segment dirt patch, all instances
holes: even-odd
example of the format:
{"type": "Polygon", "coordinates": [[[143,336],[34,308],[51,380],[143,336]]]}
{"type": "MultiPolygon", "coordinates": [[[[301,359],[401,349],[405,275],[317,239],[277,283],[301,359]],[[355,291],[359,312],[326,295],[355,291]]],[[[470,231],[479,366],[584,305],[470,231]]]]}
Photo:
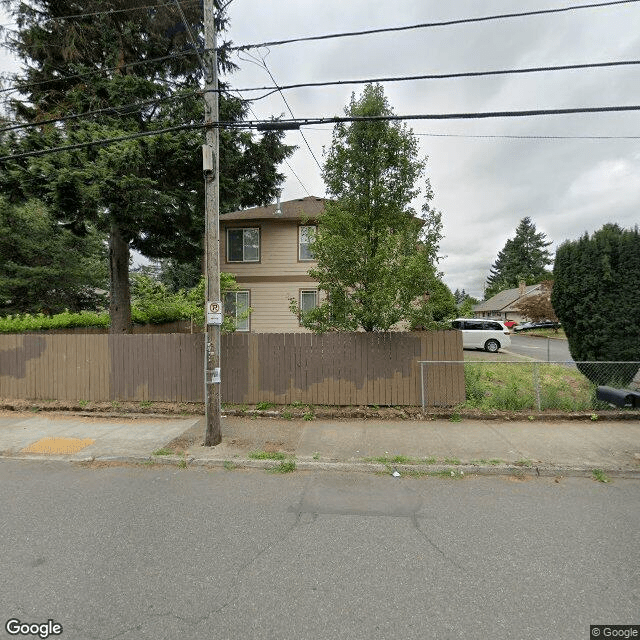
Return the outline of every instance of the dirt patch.
{"type": "MultiPolygon", "coordinates": [[[[301,407],[277,406],[267,410],[259,410],[254,406],[240,406],[229,405],[223,408],[224,416],[253,417],[294,420],[333,419],[363,419],[420,421],[462,419],[512,421],[521,421],[527,419],[538,421],[579,420],[593,420],[592,416],[597,415],[599,420],[640,420],[640,411],[634,410],[575,412],[562,412],[555,410],[537,411],[497,411],[490,413],[481,410],[451,407],[429,408],[423,413],[420,407],[336,406],[320,406],[305,405],[301,407]]],[[[0,399],[0,411],[18,412],[29,414],[42,412],[57,413],[71,413],[89,418],[111,417],[142,418],[185,417],[204,416],[204,403],[130,402],[104,402],[100,403],[45,400],[12,400],[0,399]]],[[[175,448],[186,449],[201,436],[197,426],[196,435],[187,432],[190,441],[181,440],[175,444],[175,448]]],[[[174,442],[169,446],[174,449],[174,442]]]]}

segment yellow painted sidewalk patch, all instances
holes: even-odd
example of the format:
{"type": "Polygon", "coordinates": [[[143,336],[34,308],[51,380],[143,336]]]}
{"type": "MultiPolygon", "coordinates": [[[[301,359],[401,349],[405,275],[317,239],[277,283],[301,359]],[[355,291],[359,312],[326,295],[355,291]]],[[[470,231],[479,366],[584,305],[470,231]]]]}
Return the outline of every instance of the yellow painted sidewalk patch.
{"type": "Polygon", "coordinates": [[[68,437],[46,437],[39,440],[25,448],[20,453],[58,454],[73,454],[94,443],[95,441],[89,438],[83,439],[68,437]]]}

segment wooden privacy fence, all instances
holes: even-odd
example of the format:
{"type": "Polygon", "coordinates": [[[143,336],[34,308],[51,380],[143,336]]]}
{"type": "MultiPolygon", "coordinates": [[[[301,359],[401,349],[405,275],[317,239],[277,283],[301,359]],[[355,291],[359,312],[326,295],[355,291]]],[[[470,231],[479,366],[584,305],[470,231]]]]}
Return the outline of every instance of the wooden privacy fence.
{"type": "MultiPolygon", "coordinates": [[[[422,394],[419,361],[463,360],[461,334],[454,331],[404,333],[256,334],[232,333],[221,338],[221,396],[224,403],[253,404],[260,402],[341,405],[420,405],[422,394]]],[[[0,335],[0,398],[49,400],[203,402],[204,396],[204,334],[92,335],[26,335],[0,335]]],[[[427,381],[427,405],[464,402],[464,369],[454,365],[427,381]]]]}

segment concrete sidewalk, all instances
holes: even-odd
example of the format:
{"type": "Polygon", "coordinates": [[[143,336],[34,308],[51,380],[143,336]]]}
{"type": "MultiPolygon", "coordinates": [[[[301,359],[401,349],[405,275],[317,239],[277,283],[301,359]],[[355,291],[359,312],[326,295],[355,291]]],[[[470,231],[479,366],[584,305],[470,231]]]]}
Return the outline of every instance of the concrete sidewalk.
{"type": "Polygon", "coordinates": [[[223,417],[223,442],[212,449],[202,446],[205,424],[203,417],[90,417],[54,414],[33,414],[2,412],[0,416],[0,457],[78,461],[187,464],[204,466],[269,467],[279,464],[278,460],[254,458],[255,454],[283,453],[295,458],[297,469],[332,469],[366,471],[386,471],[395,467],[401,472],[526,473],[544,475],[591,475],[594,469],[602,469],[606,474],[640,478],[640,420],[600,421],[523,421],[465,420],[458,422],[443,420],[407,421],[360,420],[287,420],[259,417],[223,417]]]}

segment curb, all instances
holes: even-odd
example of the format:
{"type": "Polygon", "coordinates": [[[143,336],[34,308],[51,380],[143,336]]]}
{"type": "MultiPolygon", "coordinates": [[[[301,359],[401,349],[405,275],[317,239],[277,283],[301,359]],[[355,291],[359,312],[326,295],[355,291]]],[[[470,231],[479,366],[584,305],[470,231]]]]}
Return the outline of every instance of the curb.
{"type": "MultiPolygon", "coordinates": [[[[640,469],[628,468],[611,468],[541,464],[529,467],[512,464],[479,466],[466,464],[456,465],[437,464],[431,465],[384,464],[374,462],[295,459],[295,471],[325,471],[329,472],[391,474],[392,470],[397,470],[401,477],[445,477],[449,475],[456,478],[478,475],[488,476],[531,477],[584,477],[593,478],[593,469],[598,469],[611,478],[630,479],[640,479],[640,469]]],[[[284,461],[276,460],[213,458],[204,458],[191,455],[183,456],[105,456],[86,458],[72,458],[68,456],[39,456],[31,454],[22,456],[10,455],[0,455],[0,459],[4,458],[24,460],[41,460],[68,462],[79,464],[124,464],[158,466],[172,466],[186,468],[228,468],[228,470],[274,470],[284,461]]]]}

